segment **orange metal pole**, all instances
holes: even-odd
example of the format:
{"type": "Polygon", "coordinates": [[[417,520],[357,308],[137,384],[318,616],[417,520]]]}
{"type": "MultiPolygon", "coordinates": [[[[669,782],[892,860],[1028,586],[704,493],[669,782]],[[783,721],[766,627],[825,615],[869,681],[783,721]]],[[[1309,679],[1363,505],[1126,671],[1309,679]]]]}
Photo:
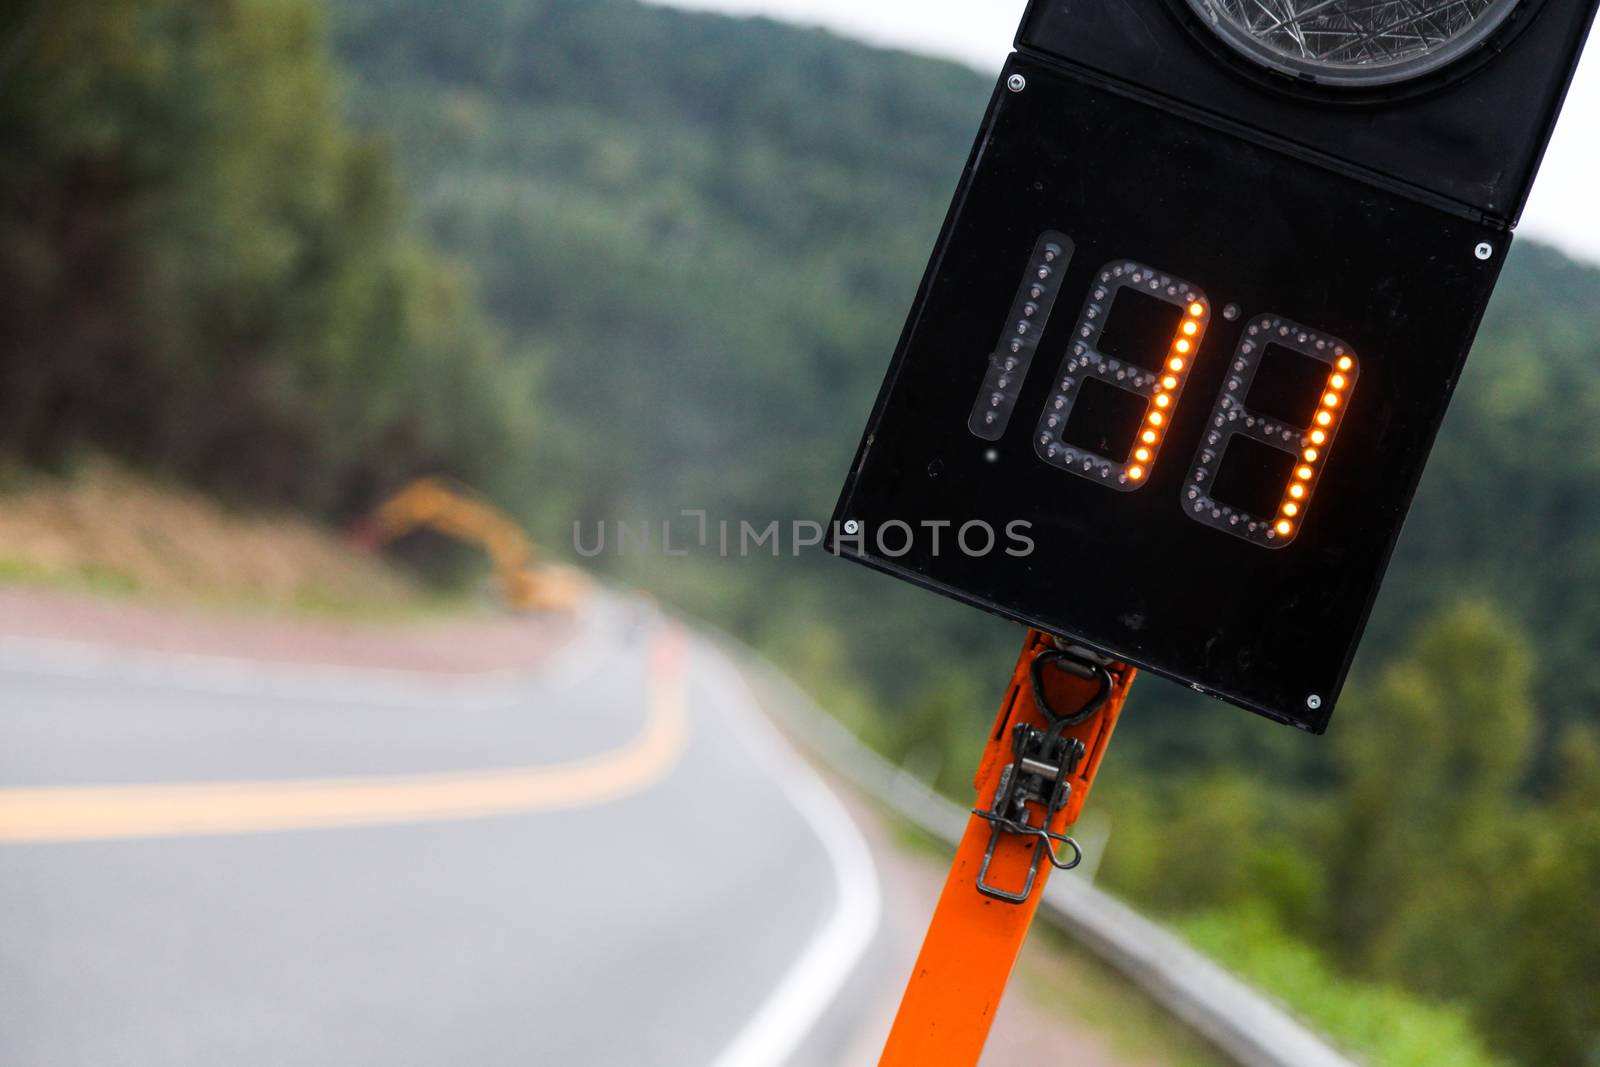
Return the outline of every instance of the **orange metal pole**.
{"type": "MultiPolygon", "coordinates": [[[[883,1055],[879,1067],[965,1067],[978,1063],[999,1003],[1037,908],[1052,865],[1045,859],[1026,902],[1013,904],[982,895],[976,887],[994,827],[975,814],[967,826],[883,1055]]],[[[979,810],[991,810],[1004,769],[1013,761],[1012,732],[1019,721],[1044,729],[1045,721],[1035,704],[1029,672],[1036,656],[1055,647],[1049,635],[1030,631],[976,777],[979,810]]],[[[1073,785],[1070,799],[1049,825],[1058,834],[1077,822],[1136,672],[1123,664],[1111,664],[1112,692],[1099,712],[1081,725],[1067,728],[1064,735],[1081,741],[1087,753],[1067,780],[1073,785]]],[[[1020,891],[1034,860],[1038,838],[1001,834],[986,878],[989,884],[1020,891]]],[[[1043,675],[1049,706],[1068,714],[1088,704],[1100,689],[1100,682],[1047,666],[1043,675]]]]}

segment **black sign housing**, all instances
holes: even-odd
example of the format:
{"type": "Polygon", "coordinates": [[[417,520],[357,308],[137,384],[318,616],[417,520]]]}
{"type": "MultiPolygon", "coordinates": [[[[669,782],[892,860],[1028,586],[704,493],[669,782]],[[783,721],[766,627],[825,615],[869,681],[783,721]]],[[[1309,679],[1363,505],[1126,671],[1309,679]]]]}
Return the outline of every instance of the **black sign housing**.
{"type": "Polygon", "coordinates": [[[1165,0],[1061,0],[1033,5],[999,85],[836,511],[834,546],[843,556],[1100,650],[1284,722],[1320,733],[1326,728],[1415,488],[1494,283],[1577,50],[1515,107],[1538,132],[1515,145],[1459,143],[1460,159],[1432,166],[1414,144],[1392,152],[1348,129],[1380,130],[1379,114],[1437,130],[1448,93],[1500,74],[1516,48],[1525,89],[1551,54],[1542,30],[1587,21],[1594,4],[1547,0],[1498,56],[1428,94],[1333,104],[1300,86],[1278,87],[1221,59],[1165,0]],[[1349,144],[1349,159],[1321,152],[1349,144]]]}

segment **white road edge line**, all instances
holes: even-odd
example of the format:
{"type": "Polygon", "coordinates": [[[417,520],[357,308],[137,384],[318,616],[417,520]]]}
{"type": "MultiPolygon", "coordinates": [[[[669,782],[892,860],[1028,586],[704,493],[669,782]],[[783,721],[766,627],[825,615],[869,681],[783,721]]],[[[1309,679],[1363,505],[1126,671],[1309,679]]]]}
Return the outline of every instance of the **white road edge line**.
{"type": "MultiPolygon", "coordinates": [[[[723,713],[754,754],[767,765],[776,781],[825,847],[834,872],[835,901],[831,913],[776,987],[709,1067],[782,1067],[794,1057],[850,980],[876,938],[882,917],[881,887],[870,850],[850,815],[817,773],[796,752],[761,713],[733,714],[723,713]]],[[[696,645],[745,694],[750,706],[761,706],[746,677],[712,644],[696,636],[696,645]]]]}

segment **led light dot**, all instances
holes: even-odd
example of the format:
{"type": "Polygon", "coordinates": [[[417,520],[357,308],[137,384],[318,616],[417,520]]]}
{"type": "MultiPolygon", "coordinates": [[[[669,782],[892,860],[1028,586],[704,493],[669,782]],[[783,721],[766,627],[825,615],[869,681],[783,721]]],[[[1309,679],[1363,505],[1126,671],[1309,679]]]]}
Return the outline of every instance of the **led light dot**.
{"type": "Polygon", "coordinates": [[[1326,442],[1327,437],[1326,433],[1320,430],[1312,431],[1311,439],[1314,443],[1320,445],[1326,442]]]}
{"type": "Polygon", "coordinates": [[[1313,469],[1308,466],[1303,466],[1297,470],[1296,475],[1301,481],[1308,481],[1313,477],[1314,473],[1313,469]]]}
{"type": "Polygon", "coordinates": [[[1189,315],[1193,317],[1197,318],[1203,315],[1205,309],[1203,305],[1198,302],[1190,303],[1189,310],[1189,315]]]}
{"type": "Polygon", "coordinates": [[[1169,368],[1174,372],[1181,372],[1185,366],[1185,361],[1179,358],[1174,358],[1169,363],[1169,368]]]}
{"type": "Polygon", "coordinates": [[[1324,427],[1330,426],[1333,421],[1333,416],[1328,411],[1322,411],[1317,417],[1318,424],[1324,427]]]}
{"type": "Polygon", "coordinates": [[[1285,520],[1279,522],[1275,528],[1277,532],[1280,536],[1288,536],[1292,533],[1294,528],[1291,522],[1285,520]]]}
{"type": "Polygon", "coordinates": [[[1282,511],[1285,516],[1293,517],[1299,514],[1300,507],[1297,503],[1290,502],[1283,505],[1282,511]]]}
{"type": "Polygon", "coordinates": [[[1330,392],[1326,394],[1323,400],[1323,404],[1329,408],[1333,408],[1338,406],[1340,402],[1340,397],[1335,393],[1330,392]]]}
{"type": "Polygon", "coordinates": [[[1128,470],[1128,477],[1132,480],[1137,481],[1142,480],[1145,474],[1144,468],[1140,466],[1134,466],[1128,470]]]}
{"type": "Polygon", "coordinates": [[[1183,327],[1183,333],[1189,336],[1193,336],[1197,333],[1199,328],[1196,322],[1191,321],[1185,323],[1183,327]]]}
{"type": "Polygon", "coordinates": [[[1348,383],[1347,379],[1342,375],[1334,375],[1329,382],[1333,389],[1340,390],[1344,389],[1348,383]]]}
{"type": "Polygon", "coordinates": [[[1320,456],[1319,450],[1313,448],[1305,450],[1304,455],[1305,462],[1311,463],[1316,462],[1320,456]]]}
{"type": "Polygon", "coordinates": [[[1338,364],[1338,368],[1342,371],[1348,371],[1352,369],[1354,365],[1352,357],[1346,356],[1339,359],[1338,364]]]}
{"type": "Polygon", "coordinates": [[[1176,351],[1182,354],[1187,354],[1192,348],[1191,341],[1180,339],[1175,346],[1176,351]]]}
{"type": "Polygon", "coordinates": [[[1303,499],[1306,493],[1305,486],[1298,484],[1293,484],[1290,489],[1290,495],[1296,499],[1303,499]]]}
{"type": "Polygon", "coordinates": [[[1162,386],[1166,389],[1172,390],[1177,388],[1179,383],[1178,378],[1169,376],[1163,379],[1162,386]]]}
{"type": "Polygon", "coordinates": [[[1142,463],[1147,463],[1150,459],[1152,454],[1148,448],[1139,448],[1135,454],[1135,458],[1142,463]]]}
{"type": "Polygon", "coordinates": [[[1158,434],[1153,431],[1146,430],[1142,436],[1142,440],[1147,444],[1155,444],[1158,439],[1158,434]]]}
{"type": "Polygon", "coordinates": [[[1148,420],[1151,425],[1156,426],[1162,425],[1164,421],[1164,417],[1160,411],[1150,413],[1148,420]]]}
{"type": "Polygon", "coordinates": [[[1171,396],[1164,394],[1158,394],[1155,399],[1157,406],[1164,409],[1169,407],[1171,403],[1171,396]]]}

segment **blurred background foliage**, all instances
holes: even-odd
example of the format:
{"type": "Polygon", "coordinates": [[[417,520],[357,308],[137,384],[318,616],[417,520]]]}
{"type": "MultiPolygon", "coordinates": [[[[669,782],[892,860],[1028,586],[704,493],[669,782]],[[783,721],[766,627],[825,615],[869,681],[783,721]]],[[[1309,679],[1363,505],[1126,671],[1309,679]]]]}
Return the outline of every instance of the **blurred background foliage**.
{"type": "Polygon", "coordinates": [[[103,447],[244,498],[298,504],[327,513],[357,505],[417,467],[444,465],[486,479],[530,450],[532,360],[510,360],[499,331],[477,312],[468,278],[405,226],[398,179],[380,142],[345,125],[317,5],[273,0],[196,4],[175,0],[9,4],[3,18],[0,186],[0,314],[6,345],[0,360],[0,442],[38,464],[60,464],[85,445],[103,447]]]}
{"type": "MultiPolygon", "coordinates": [[[[0,12],[0,448],[37,468],[62,469],[94,450],[249,504],[289,504],[330,520],[353,516],[414,473],[445,472],[477,485],[524,517],[547,547],[571,546],[574,522],[662,520],[688,508],[753,522],[827,517],[990,91],[990,79],[951,64],[899,55],[772,23],[683,14],[620,0],[261,0],[33,0],[0,12]]],[[[1528,243],[1515,250],[1414,510],[1331,739],[1317,741],[1152,680],[1140,687],[1098,805],[1114,819],[1103,878],[1382,1063],[1600,1065],[1600,661],[1600,375],[1600,271],[1528,243]]],[[[811,552],[798,559],[629,556],[595,562],[763,648],[878,746],[960,798],[1021,636],[1015,628],[811,552]]]]}

